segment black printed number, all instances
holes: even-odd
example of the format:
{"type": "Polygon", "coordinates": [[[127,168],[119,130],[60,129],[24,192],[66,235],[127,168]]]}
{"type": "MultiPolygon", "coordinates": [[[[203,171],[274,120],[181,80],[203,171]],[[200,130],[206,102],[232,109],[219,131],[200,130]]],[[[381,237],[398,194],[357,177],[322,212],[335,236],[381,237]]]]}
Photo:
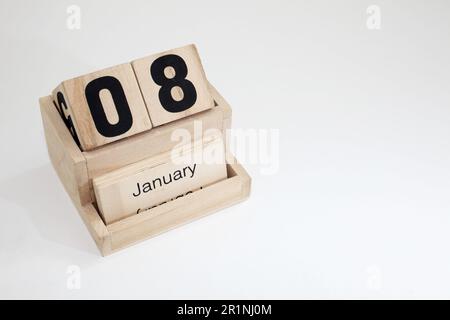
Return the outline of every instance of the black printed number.
{"type": "Polygon", "coordinates": [[[191,81],[187,80],[186,78],[188,71],[185,61],[180,56],[172,54],[169,54],[161,57],[155,60],[150,67],[150,71],[153,81],[161,87],[159,91],[159,99],[164,109],[169,112],[174,113],[185,111],[194,105],[197,99],[197,94],[194,86],[191,81]],[[172,97],[171,91],[173,87],[179,87],[183,92],[183,97],[179,102],[172,97]],[[164,70],[168,67],[172,67],[175,72],[175,76],[171,78],[166,77],[164,70]]]}
{"type": "Polygon", "coordinates": [[[66,126],[69,130],[77,145],[80,146],[80,142],[73,123],[72,119],[70,115],[65,115],[68,110],[67,104],[63,95],[62,92],[58,92],[56,97],[56,101],[55,105],[66,126]]]}
{"type": "Polygon", "coordinates": [[[88,105],[97,131],[102,135],[106,137],[114,137],[122,134],[128,131],[132,127],[133,119],[129,105],[124,92],[123,88],[118,79],[111,76],[104,76],[91,81],[86,87],[85,92],[88,105]],[[100,91],[105,89],[108,90],[111,94],[118,116],[118,122],[112,125],[108,120],[100,98],[100,91]]]}

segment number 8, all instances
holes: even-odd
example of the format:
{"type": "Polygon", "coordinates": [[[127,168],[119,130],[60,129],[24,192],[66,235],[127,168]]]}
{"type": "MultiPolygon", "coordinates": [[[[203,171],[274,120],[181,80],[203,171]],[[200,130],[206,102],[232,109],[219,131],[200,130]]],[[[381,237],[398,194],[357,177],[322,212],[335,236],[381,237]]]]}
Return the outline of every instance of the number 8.
{"type": "Polygon", "coordinates": [[[155,60],[150,67],[150,71],[153,81],[161,87],[159,91],[159,99],[163,108],[168,112],[175,113],[185,111],[194,105],[197,99],[197,94],[194,86],[191,81],[187,80],[186,78],[188,71],[185,61],[180,56],[172,54],[169,54],[161,57],[155,60]],[[183,99],[179,101],[175,100],[172,96],[171,91],[173,87],[180,87],[183,92],[183,99]],[[163,70],[168,67],[172,67],[175,71],[175,76],[171,78],[167,78],[163,70]]]}

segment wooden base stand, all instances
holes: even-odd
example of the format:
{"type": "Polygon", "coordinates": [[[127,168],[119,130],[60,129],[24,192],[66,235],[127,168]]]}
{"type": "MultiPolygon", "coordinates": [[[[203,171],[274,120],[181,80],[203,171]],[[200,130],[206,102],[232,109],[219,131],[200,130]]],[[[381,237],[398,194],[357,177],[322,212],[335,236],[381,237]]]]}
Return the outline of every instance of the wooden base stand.
{"type": "Polygon", "coordinates": [[[224,132],[231,125],[231,108],[215,89],[211,86],[211,90],[216,106],[211,109],[186,118],[181,119],[140,134],[88,151],[81,151],[74,141],[49,96],[40,99],[40,105],[49,155],[53,165],[60,179],[101,252],[105,256],[141,241],[246,199],[250,195],[251,179],[243,167],[237,163],[234,157],[228,154],[227,159],[227,179],[218,182],[174,200],[107,225],[103,221],[97,209],[91,180],[100,175],[169,150],[177,143],[170,140],[171,132],[178,127],[194,132],[194,120],[198,120],[202,125],[201,130],[218,129],[224,132]]]}

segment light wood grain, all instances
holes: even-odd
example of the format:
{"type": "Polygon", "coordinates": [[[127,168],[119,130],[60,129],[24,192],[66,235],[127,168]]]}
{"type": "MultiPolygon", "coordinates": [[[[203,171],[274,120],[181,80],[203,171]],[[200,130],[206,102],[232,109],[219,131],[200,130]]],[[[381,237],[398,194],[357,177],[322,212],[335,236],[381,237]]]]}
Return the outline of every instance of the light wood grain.
{"type": "MultiPolygon", "coordinates": [[[[92,205],[89,191],[87,171],[85,158],[73,139],[58,113],[53,105],[51,96],[47,96],[39,99],[41,113],[49,156],[52,164],[59,178],[77,209],[81,217],[101,252],[105,255],[111,252],[111,245],[110,234],[106,228],[96,209],[92,205]]],[[[59,226],[52,226],[56,228],[59,226]]]]}
{"type": "MultiPolygon", "coordinates": [[[[108,168],[119,166],[123,163],[127,163],[126,157],[107,161],[108,151],[113,158],[127,151],[132,152],[133,148],[138,146],[144,148],[146,139],[141,140],[130,137],[124,139],[102,147],[97,150],[82,152],[74,141],[52,102],[51,96],[40,99],[42,117],[50,159],[60,179],[97,245],[101,253],[105,256],[141,241],[246,199],[250,195],[251,180],[243,167],[228,153],[227,158],[227,179],[212,184],[199,190],[124,219],[118,221],[106,226],[93,203],[88,185],[92,177],[89,172],[102,172],[102,167],[108,168]],[[128,147],[110,148],[114,144],[128,145],[128,147]],[[89,171],[89,164],[95,166],[95,170],[89,171]]],[[[211,91],[218,105],[210,110],[200,113],[196,117],[214,110],[221,115],[217,117],[211,117],[219,128],[223,128],[228,125],[223,120],[231,118],[231,108],[215,89],[211,85],[211,91]]],[[[135,153],[131,157],[133,161],[152,153],[151,148],[135,153]]],[[[153,141],[145,132],[136,136],[148,137],[148,142],[152,142],[157,140],[158,135],[153,136],[153,141]]],[[[183,119],[172,123],[176,126],[188,119],[183,119]]],[[[160,137],[164,137],[163,131],[156,131],[160,137]]],[[[162,140],[166,142],[167,135],[162,140]]],[[[161,145],[157,148],[163,149],[161,145]]]]}
{"type": "MultiPolygon", "coordinates": [[[[186,129],[194,138],[194,133],[195,123],[201,123],[201,130],[202,134],[211,129],[221,129],[223,134],[230,124],[232,111],[230,106],[221,96],[213,86],[209,84],[212,95],[217,105],[213,108],[196,114],[167,124],[102,146],[93,150],[82,152],[73,142],[73,138],[68,135],[69,131],[65,129],[62,119],[58,119],[58,113],[51,102],[51,98],[41,105],[42,115],[46,114],[54,119],[49,125],[58,125],[60,134],[72,142],[70,151],[77,153],[78,157],[86,161],[83,165],[87,170],[88,182],[84,181],[77,188],[82,189],[80,200],[83,205],[96,200],[92,186],[92,179],[106,173],[153,156],[166,152],[175,146],[178,142],[171,139],[172,132],[176,129],[186,129]]],[[[59,152],[61,148],[54,146],[52,152],[59,152]]],[[[227,146],[228,142],[225,135],[224,136],[225,145],[227,146]]]]}
{"type": "Polygon", "coordinates": [[[227,101],[221,96],[217,90],[212,84],[208,83],[209,90],[214,98],[215,109],[221,110],[223,119],[222,124],[222,135],[224,142],[225,150],[226,154],[230,154],[231,152],[230,146],[229,135],[232,125],[232,110],[227,101]]]}
{"type": "MultiPolygon", "coordinates": [[[[132,68],[130,64],[126,63],[78,77],[70,80],[63,81],[61,85],[53,92],[54,100],[59,92],[63,94],[67,103],[68,111],[70,114],[83,150],[87,151],[114,141],[148,130],[152,128],[151,122],[136,79],[132,68]],[[132,117],[132,125],[128,131],[119,135],[112,137],[108,137],[101,134],[96,127],[89,107],[85,92],[87,85],[92,81],[107,76],[114,77],[119,81],[123,89],[132,117]]],[[[112,124],[117,123],[118,119],[116,107],[108,90],[101,90],[100,97],[104,111],[108,119],[108,122],[112,124]]]]}
{"type": "Polygon", "coordinates": [[[68,102],[66,93],[62,84],[61,84],[53,90],[52,95],[53,103],[59,114],[64,123],[68,129],[74,140],[79,147],[81,147],[80,141],[78,135],[78,129],[74,120],[73,112],[71,106],[68,102]]]}
{"type": "Polygon", "coordinates": [[[66,190],[74,202],[78,202],[81,204],[85,204],[91,201],[89,181],[85,157],[76,144],[53,104],[51,96],[43,97],[39,100],[41,113],[49,156],[56,171],[66,190]]]}
{"type": "MultiPolygon", "coordinates": [[[[209,91],[207,80],[196,48],[193,44],[187,46],[163,52],[132,61],[133,67],[152,122],[154,126],[159,126],[175,120],[183,118],[208,109],[212,108],[214,104],[213,99],[209,91]],[[155,60],[170,54],[180,56],[186,64],[188,71],[186,79],[194,85],[197,97],[195,103],[188,109],[184,111],[175,113],[167,111],[162,105],[160,100],[159,93],[161,89],[161,85],[155,83],[150,73],[151,66],[155,60]]],[[[172,95],[175,100],[181,100],[183,96],[182,90],[178,86],[173,88],[172,95]]],[[[173,68],[168,67],[165,73],[169,77],[173,77],[176,73],[173,68]]]]}
{"type": "Polygon", "coordinates": [[[175,228],[247,199],[250,193],[250,188],[251,180],[247,173],[243,169],[239,168],[239,164],[233,159],[234,164],[228,165],[229,177],[226,179],[180,198],[166,203],[162,205],[108,225],[107,228],[111,235],[111,248],[112,252],[125,248],[131,245],[175,228]]]}
{"type": "Polygon", "coordinates": [[[182,129],[192,135],[192,142],[196,137],[194,133],[195,129],[201,127],[200,132],[201,135],[210,130],[220,130],[223,125],[222,110],[215,108],[187,118],[181,119],[163,126],[157,127],[151,130],[104,146],[98,149],[87,152],[83,152],[86,161],[89,179],[90,197],[93,201],[95,198],[92,183],[92,179],[109,172],[168,151],[175,147],[180,142],[171,138],[173,131],[177,129],[182,129]]]}
{"type": "Polygon", "coordinates": [[[173,131],[177,129],[183,129],[188,131],[194,139],[196,124],[201,124],[201,135],[212,129],[222,130],[225,143],[228,151],[228,142],[227,138],[224,134],[226,128],[230,125],[232,112],[231,108],[212,85],[208,84],[213,97],[217,105],[211,109],[175,121],[142,133],[108,144],[96,149],[83,153],[86,159],[90,184],[90,196],[93,202],[95,198],[92,186],[92,179],[104,174],[122,167],[171,150],[178,142],[171,139],[173,131]]]}
{"type": "Polygon", "coordinates": [[[93,184],[98,207],[105,223],[109,224],[144,210],[188,193],[226,178],[225,154],[222,136],[209,136],[184,146],[180,146],[171,151],[124,167],[94,179],[93,184]]]}

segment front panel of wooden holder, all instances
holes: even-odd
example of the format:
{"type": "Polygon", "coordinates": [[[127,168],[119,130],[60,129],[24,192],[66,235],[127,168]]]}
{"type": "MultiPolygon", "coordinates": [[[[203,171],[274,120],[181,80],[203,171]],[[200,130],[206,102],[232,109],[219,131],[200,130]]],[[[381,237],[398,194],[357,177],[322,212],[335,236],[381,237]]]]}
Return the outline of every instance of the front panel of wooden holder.
{"type": "Polygon", "coordinates": [[[200,58],[194,45],[187,46],[139,59],[132,62],[133,67],[154,127],[212,108],[214,104],[213,99],[209,91],[205,74],[201,63],[200,58]]]}
{"type": "Polygon", "coordinates": [[[130,64],[124,64],[92,73],[73,79],[64,81],[61,86],[54,91],[53,95],[60,110],[67,110],[68,115],[64,115],[66,119],[70,117],[70,122],[66,120],[66,126],[72,124],[83,150],[89,150],[152,128],[148,113],[132,68],[130,64]],[[61,98],[64,100],[63,108],[59,107],[61,98]]]}
{"type": "Polygon", "coordinates": [[[106,223],[108,224],[171,200],[183,196],[217,181],[225,179],[227,175],[223,142],[222,138],[215,138],[207,142],[192,144],[173,150],[169,153],[136,163],[94,179],[93,183],[98,207],[106,223]]]}

